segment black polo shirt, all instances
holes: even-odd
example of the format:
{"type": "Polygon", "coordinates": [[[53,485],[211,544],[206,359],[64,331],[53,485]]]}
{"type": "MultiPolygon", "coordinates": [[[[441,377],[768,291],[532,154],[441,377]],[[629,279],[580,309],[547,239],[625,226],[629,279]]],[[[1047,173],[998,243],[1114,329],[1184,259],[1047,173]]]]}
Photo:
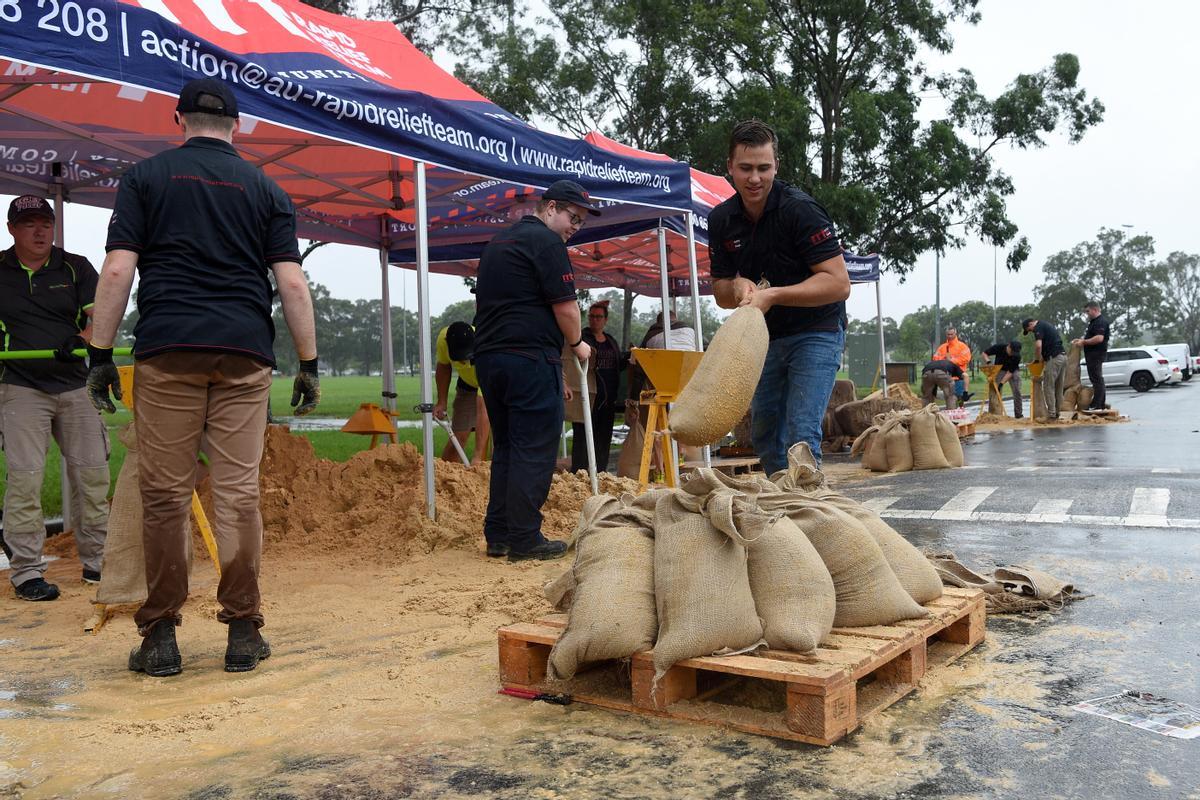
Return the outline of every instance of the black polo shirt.
{"type": "Polygon", "coordinates": [[[939,359],[927,362],[923,368],[922,375],[937,370],[941,370],[946,372],[955,378],[963,378],[963,372],[960,367],[952,361],[939,359]]]}
{"type": "Polygon", "coordinates": [[[240,353],[274,366],[271,288],[267,273],[272,264],[299,261],[293,205],[285,192],[259,169],[242,159],[231,145],[215,138],[193,137],[180,147],[161,153],[136,165],[122,178],[109,228],[106,250],[123,249],[138,253],[139,284],[137,295],[139,318],[135,328],[135,358],[145,358],[176,349],[240,353]]]}
{"type": "Polygon", "coordinates": [[[1090,321],[1083,338],[1088,339],[1097,335],[1103,335],[1103,342],[1093,345],[1084,345],[1084,351],[1089,354],[1101,354],[1106,353],[1109,345],[1110,333],[1110,328],[1109,323],[1102,314],[1090,321]]]}
{"type": "Polygon", "coordinates": [[[1007,344],[1001,343],[992,346],[984,350],[985,355],[993,357],[996,364],[1000,366],[1004,372],[1013,373],[1018,371],[1020,364],[1021,354],[1019,351],[1013,355],[1009,356],[1007,344]]]}
{"type": "Polygon", "coordinates": [[[1065,352],[1061,337],[1055,328],[1047,322],[1039,320],[1035,325],[1033,332],[1034,339],[1042,341],[1042,359],[1047,360],[1065,352]]]}
{"type": "MultiPolygon", "coordinates": [[[[719,204],[709,215],[710,267],[712,279],[730,279],[740,276],[757,283],[765,277],[773,287],[795,285],[811,277],[810,267],[841,254],[842,249],[827,211],[809,195],[776,179],[773,184],[761,216],[756,223],[747,218],[740,195],[736,194],[719,204]]],[[[771,340],[810,330],[838,331],[845,313],[844,302],[838,302],[818,307],[773,306],[765,316],[771,340]]]]}
{"type": "MultiPolygon", "coordinates": [[[[92,307],[98,278],[96,270],[86,258],[53,247],[47,263],[33,272],[21,264],[13,247],[0,253],[0,339],[5,351],[58,349],[69,336],[80,333],[87,325],[86,310],[92,307]]],[[[83,361],[68,364],[49,359],[0,361],[0,383],[26,387],[53,394],[83,388],[88,370],[83,361]]]]}
{"type": "Polygon", "coordinates": [[[560,363],[564,340],[551,306],[558,303],[577,299],[573,271],[563,240],[535,216],[527,215],[514,225],[494,237],[485,248],[480,258],[476,286],[477,308],[474,324],[476,330],[475,355],[498,351],[515,352],[532,357],[543,356],[552,363],[560,363]]]}

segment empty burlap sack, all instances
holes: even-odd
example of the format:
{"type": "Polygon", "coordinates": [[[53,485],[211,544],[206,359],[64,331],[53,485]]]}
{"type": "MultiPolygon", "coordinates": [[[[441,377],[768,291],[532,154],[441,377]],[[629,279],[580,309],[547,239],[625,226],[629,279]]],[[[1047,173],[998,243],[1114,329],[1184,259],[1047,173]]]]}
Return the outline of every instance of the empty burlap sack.
{"type": "Polygon", "coordinates": [[[879,544],[861,522],[832,503],[797,492],[759,495],[759,507],[768,512],[777,511],[786,514],[807,537],[820,555],[835,584],[836,603],[835,626],[890,625],[897,621],[925,616],[927,612],[918,605],[906,591],[889,565],[879,544]]]}
{"type": "Polygon", "coordinates": [[[750,587],[745,543],[733,522],[733,501],[736,491],[713,492],[703,499],[679,490],[664,490],[657,496],[654,514],[654,581],[659,630],[653,653],[656,681],[679,660],[700,656],[744,652],[762,644],[763,631],[750,587]]]}
{"type": "MultiPolygon", "coordinates": [[[[1072,344],[1069,349],[1064,376],[1064,385],[1067,389],[1081,385],[1081,371],[1080,362],[1082,358],[1082,348],[1078,345],[1072,344]]],[[[1071,408],[1070,403],[1066,407],[1071,408]]]]}
{"type": "Polygon", "coordinates": [[[936,404],[931,404],[913,413],[909,426],[911,447],[913,459],[913,469],[918,470],[950,468],[950,464],[946,458],[938,433],[936,420],[939,415],[936,404]]]}
{"type": "Polygon", "coordinates": [[[672,407],[669,425],[676,439],[683,444],[701,446],[717,441],[732,429],[748,410],[763,369],[769,343],[769,338],[763,313],[756,308],[745,306],[734,311],[719,328],[696,370],[672,407]]]}
{"type": "Polygon", "coordinates": [[[882,392],[876,392],[863,399],[844,404],[836,409],[835,414],[839,426],[847,435],[857,436],[872,426],[873,419],[878,415],[893,410],[908,409],[908,403],[901,399],[895,399],[883,396],[882,392]]]}
{"type": "Polygon", "coordinates": [[[941,413],[935,413],[935,429],[944,457],[951,467],[964,467],[964,454],[957,427],[951,420],[941,413]]]}
{"type": "MultiPolygon", "coordinates": [[[[147,598],[143,536],[142,503],[140,494],[137,439],[135,425],[132,421],[119,432],[118,437],[126,448],[126,455],[118,476],[109,513],[107,536],[105,540],[100,584],[94,602],[105,604],[140,603],[147,598]]],[[[192,536],[187,536],[188,569],[190,575],[192,552],[192,536]]],[[[190,532],[190,518],[185,518],[185,524],[190,532]]]]}
{"type": "Polygon", "coordinates": [[[877,513],[850,498],[832,491],[825,490],[815,493],[815,497],[825,500],[853,517],[864,526],[879,546],[887,563],[907,593],[919,604],[925,604],[942,596],[942,582],[935,568],[921,552],[881,518],[877,513]]]}
{"type": "Polygon", "coordinates": [[[757,509],[757,499],[762,493],[774,494],[780,491],[776,485],[760,478],[734,478],[712,470],[698,470],[696,475],[682,486],[683,491],[699,498],[730,489],[738,493],[733,500],[734,524],[747,543],[749,581],[757,613],[763,624],[763,637],[771,648],[805,653],[815,648],[832,627],[835,610],[835,595],[832,580],[818,553],[792,522],[780,513],[768,514],[757,509]]]}
{"type": "Polygon", "coordinates": [[[574,538],[575,558],[571,571],[571,601],[567,627],[550,652],[547,675],[555,679],[571,678],[582,664],[603,660],[627,657],[653,647],[657,629],[654,586],[654,553],[652,493],[636,504],[632,494],[619,498],[603,495],[588,498],[583,505],[579,526],[574,538]]]}

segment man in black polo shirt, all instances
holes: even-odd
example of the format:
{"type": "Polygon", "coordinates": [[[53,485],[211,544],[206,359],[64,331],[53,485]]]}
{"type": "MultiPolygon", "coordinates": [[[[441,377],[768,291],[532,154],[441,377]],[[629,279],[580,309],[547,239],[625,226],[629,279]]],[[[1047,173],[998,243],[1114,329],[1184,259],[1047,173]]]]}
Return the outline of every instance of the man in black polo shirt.
{"type": "Polygon", "coordinates": [[[925,364],[922,370],[922,397],[926,404],[936,402],[936,389],[941,388],[947,409],[953,409],[957,407],[957,394],[955,388],[955,381],[962,379],[964,373],[961,367],[947,358],[935,358],[925,364]]]}
{"type": "Polygon", "coordinates": [[[752,435],[754,447],[767,474],[786,468],[788,449],[798,441],[808,441],[816,458],[820,462],[823,417],[841,359],[845,333],[845,299],[849,296],[850,284],[838,237],[825,209],[807,194],[775,179],[778,166],[778,140],[772,128],[756,119],[736,124],[730,139],[727,167],[737,193],[717,206],[709,216],[711,270],[715,299],[723,309],[752,304],[764,312],[770,340],[764,369],[752,402],[752,435]],[[765,278],[770,288],[756,286],[765,278]]]}
{"type": "Polygon", "coordinates": [[[50,602],[59,596],[58,587],[44,580],[47,563],[43,557],[45,530],[41,501],[46,454],[52,435],[68,464],[68,475],[83,505],[77,509],[76,542],[85,582],[98,583],[107,529],[109,476],[107,431],[101,418],[89,401],[84,387],[87,371],[82,359],[72,354],[90,334],[90,320],[97,279],[96,271],[87,259],[53,246],[55,214],[49,203],[38,195],[16,197],[8,208],[8,226],[14,245],[0,254],[0,345],[5,351],[55,350],[55,359],[0,361],[0,437],[7,463],[3,511],[4,537],[12,552],[10,578],[19,599],[50,602]]]}
{"type": "Polygon", "coordinates": [[[998,391],[1002,392],[1003,383],[1009,383],[1013,398],[1014,418],[1023,419],[1023,402],[1021,394],[1020,372],[1021,344],[1017,339],[1010,342],[995,344],[983,351],[984,355],[1001,368],[995,379],[998,391]]]}
{"type": "Polygon", "coordinates": [[[136,269],[140,277],[135,348],[134,412],[137,428],[148,598],[134,617],[144,642],[130,654],[129,669],[155,676],[175,675],[182,667],[174,632],[187,596],[188,515],[201,436],[209,459],[215,517],[213,526],[221,565],[218,620],[229,625],[225,669],[234,673],[254,669],[271,651],[257,629],[263,624],[258,582],[262,538],[258,478],[274,359],[271,290],[268,273],[272,272],[301,363],[291,399],[297,414],[307,413],[319,402],[316,343],[311,298],[300,264],[292,202],[279,186],[239,156],[231,143],[238,114],[235,97],[226,85],[214,80],[194,80],[183,86],[175,115],[186,142],[138,164],[123,175],[109,227],[106,258],[97,290],[88,390],[96,407],[112,412],[109,390],[121,397],[111,349],[136,269]]]}
{"type": "Polygon", "coordinates": [[[1084,310],[1088,317],[1089,323],[1083,338],[1073,340],[1073,344],[1083,347],[1087,373],[1093,389],[1093,398],[1089,408],[1096,409],[1106,409],[1106,391],[1102,372],[1107,353],[1110,335],[1110,325],[1102,314],[1099,303],[1092,301],[1085,305],[1084,310]]]}
{"type": "Polygon", "coordinates": [[[1049,419],[1058,419],[1063,402],[1066,356],[1060,335],[1050,323],[1031,318],[1022,321],[1022,329],[1026,335],[1032,334],[1035,339],[1035,361],[1045,362],[1041,382],[1047,412],[1049,419]]]}
{"type": "Polygon", "coordinates": [[[557,444],[562,433],[563,397],[561,354],[565,341],[579,360],[586,363],[591,351],[582,335],[572,267],[564,243],[582,227],[586,214],[599,215],[581,185],[563,179],[546,188],[534,212],[494,237],[483,251],[478,270],[475,354],[476,369],[492,429],[493,451],[488,505],[484,526],[488,557],[508,556],[510,561],[559,558],[565,553],[565,542],[546,539],[541,532],[541,507],[546,500],[555,465],[557,444]]]}

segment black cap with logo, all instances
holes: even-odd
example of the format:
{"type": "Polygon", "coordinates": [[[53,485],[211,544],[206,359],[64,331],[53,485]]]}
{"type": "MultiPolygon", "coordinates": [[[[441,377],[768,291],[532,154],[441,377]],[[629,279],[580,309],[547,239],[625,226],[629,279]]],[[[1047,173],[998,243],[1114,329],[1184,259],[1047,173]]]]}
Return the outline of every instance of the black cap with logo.
{"type": "Polygon", "coordinates": [[[220,81],[212,79],[197,79],[187,82],[180,91],[176,111],[183,113],[202,113],[233,118],[239,117],[236,99],[228,85],[220,81]]]}
{"type": "Polygon", "coordinates": [[[54,209],[46,199],[35,195],[22,195],[14,199],[9,205],[7,218],[9,223],[15,223],[31,217],[46,217],[52,220],[55,219],[54,209]]]}
{"type": "Polygon", "coordinates": [[[542,200],[547,201],[552,200],[569,202],[587,210],[590,215],[600,216],[600,211],[595,209],[587,192],[580,184],[570,180],[558,180],[551,184],[542,195],[542,200]]]}
{"type": "Polygon", "coordinates": [[[451,361],[468,361],[472,359],[475,336],[475,332],[471,325],[465,322],[460,321],[452,323],[447,329],[446,340],[451,361]]]}

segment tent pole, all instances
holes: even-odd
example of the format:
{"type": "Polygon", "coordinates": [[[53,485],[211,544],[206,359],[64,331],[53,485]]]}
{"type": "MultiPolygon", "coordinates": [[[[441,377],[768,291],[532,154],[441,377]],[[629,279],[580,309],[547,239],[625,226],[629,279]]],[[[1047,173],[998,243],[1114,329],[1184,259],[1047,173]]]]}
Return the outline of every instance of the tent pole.
{"type": "Polygon", "coordinates": [[[887,395],[886,356],[883,322],[881,307],[881,274],[876,279],[877,319],[879,342],[881,384],[885,398],[887,395]]]}
{"type": "Polygon", "coordinates": [[[382,364],[381,368],[382,382],[382,395],[385,408],[390,412],[395,410],[396,387],[392,340],[392,322],[390,310],[389,259],[390,240],[388,236],[388,219],[386,215],[380,215],[381,235],[379,253],[379,258],[381,273],[381,314],[382,364]]]}
{"type": "MultiPolygon", "coordinates": [[[[74,530],[76,521],[75,493],[70,478],[67,457],[60,457],[60,487],[63,527],[64,533],[74,530]]],[[[53,191],[55,203],[55,218],[54,245],[64,249],[65,237],[64,191],[61,174],[61,163],[56,162],[52,165],[53,179],[53,191]]]]}
{"type": "Polygon", "coordinates": [[[419,351],[421,402],[423,429],[423,442],[425,497],[427,513],[431,520],[436,519],[434,481],[433,404],[431,366],[432,340],[430,328],[429,289],[428,216],[426,190],[426,164],[417,160],[415,169],[417,278],[419,331],[419,351]]]}
{"type": "MultiPolygon", "coordinates": [[[[684,221],[687,232],[687,236],[689,271],[695,338],[695,350],[704,351],[701,312],[701,307],[694,226],[694,211],[688,211],[685,215],[684,221]]],[[[711,468],[711,446],[707,444],[702,449],[704,465],[711,468]]]]}
{"type": "Polygon", "coordinates": [[[624,293],[622,336],[623,349],[628,350],[632,347],[631,338],[633,305],[633,293],[631,289],[625,287],[624,293]]]}
{"type": "MultiPolygon", "coordinates": [[[[660,263],[660,283],[662,295],[662,317],[664,341],[664,349],[671,349],[671,328],[669,303],[670,299],[668,269],[668,255],[666,239],[666,229],[662,224],[660,219],[657,235],[660,263]]],[[[679,470],[679,454],[677,442],[671,437],[671,469],[675,487],[680,485],[679,470]]]]}

